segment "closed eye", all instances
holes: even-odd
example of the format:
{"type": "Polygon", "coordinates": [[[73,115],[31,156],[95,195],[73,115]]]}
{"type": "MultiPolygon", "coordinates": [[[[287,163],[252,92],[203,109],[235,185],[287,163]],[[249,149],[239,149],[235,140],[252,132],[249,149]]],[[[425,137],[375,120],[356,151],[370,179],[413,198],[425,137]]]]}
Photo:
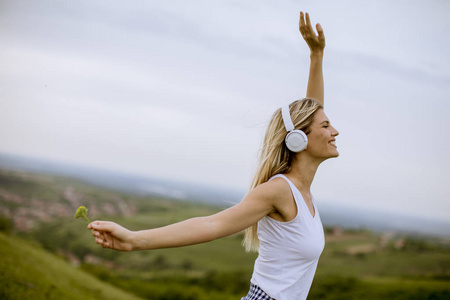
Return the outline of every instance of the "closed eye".
{"type": "Polygon", "coordinates": [[[330,123],[330,122],[326,120],[327,121],[324,121],[320,124],[323,124],[324,129],[325,128],[329,127],[330,123]]]}

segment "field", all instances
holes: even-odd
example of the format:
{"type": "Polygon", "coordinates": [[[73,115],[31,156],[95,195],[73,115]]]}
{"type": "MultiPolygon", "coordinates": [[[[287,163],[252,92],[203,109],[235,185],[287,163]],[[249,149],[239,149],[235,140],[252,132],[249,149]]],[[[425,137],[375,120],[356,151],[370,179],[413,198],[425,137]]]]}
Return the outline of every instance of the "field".
{"type": "MultiPolygon", "coordinates": [[[[240,243],[242,238],[240,234],[205,244],[176,249],[122,253],[104,249],[96,245],[83,220],[72,218],[78,205],[88,206],[91,219],[106,219],[116,221],[131,229],[141,229],[161,226],[191,217],[212,214],[221,208],[174,200],[136,196],[96,187],[68,178],[8,171],[0,171],[0,281],[0,299],[207,299],[239,299],[246,294],[256,255],[245,253],[240,243]]],[[[326,228],[326,243],[308,299],[442,299],[450,299],[450,248],[447,240],[432,238],[421,238],[391,234],[375,234],[369,231],[348,231],[337,228],[326,228]]]]}

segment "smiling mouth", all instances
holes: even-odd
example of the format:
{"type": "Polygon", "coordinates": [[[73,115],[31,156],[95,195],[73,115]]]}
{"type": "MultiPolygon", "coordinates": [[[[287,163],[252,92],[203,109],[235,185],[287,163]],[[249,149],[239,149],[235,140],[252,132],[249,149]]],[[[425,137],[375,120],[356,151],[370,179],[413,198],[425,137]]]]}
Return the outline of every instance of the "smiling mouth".
{"type": "Polygon", "coordinates": [[[335,143],[335,141],[332,141],[328,143],[335,147],[337,147],[335,143]]]}

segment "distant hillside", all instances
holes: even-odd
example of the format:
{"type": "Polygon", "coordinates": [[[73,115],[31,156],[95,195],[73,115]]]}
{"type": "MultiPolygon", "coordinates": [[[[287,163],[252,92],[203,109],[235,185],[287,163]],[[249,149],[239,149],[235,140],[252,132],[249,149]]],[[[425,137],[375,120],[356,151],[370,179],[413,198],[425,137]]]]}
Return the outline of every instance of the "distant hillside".
{"type": "MultiPolygon", "coordinates": [[[[90,168],[34,159],[13,155],[0,153],[0,168],[15,170],[31,171],[37,173],[60,175],[77,179],[83,182],[134,195],[157,197],[209,204],[224,208],[239,202],[245,195],[246,191],[223,189],[217,187],[191,184],[133,175],[107,171],[90,168]]],[[[450,237],[450,220],[445,221],[413,217],[405,215],[390,213],[386,211],[377,211],[357,209],[322,199],[317,199],[322,222],[327,226],[338,226],[346,228],[359,229],[364,228],[380,232],[391,231],[415,235],[430,235],[444,237],[450,237]]],[[[70,195],[71,191],[67,189],[63,197],[75,199],[76,195],[70,195]]]]}
{"type": "Polygon", "coordinates": [[[114,191],[105,190],[100,194],[96,188],[82,182],[62,177],[29,173],[17,171],[9,171],[0,169],[0,214],[12,220],[14,229],[21,232],[27,232],[36,227],[39,222],[46,222],[51,221],[56,218],[72,218],[78,206],[82,205],[89,206],[89,210],[92,215],[100,214],[111,216],[130,216],[136,212],[136,204],[128,200],[126,196],[114,191]]]}
{"type": "Polygon", "coordinates": [[[174,199],[199,202],[222,206],[230,206],[240,201],[247,191],[243,191],[226,189],[213,186],[197,184],[188,184],[184,182],[167,180],[130,174],[116,172],[69,164],[36,159],[8,154],[0,153],[0,168],[14,170],[18,170],[30,172],[56,175],[74,178],[95,185],[142,196],[156,196],[174,199]]]}

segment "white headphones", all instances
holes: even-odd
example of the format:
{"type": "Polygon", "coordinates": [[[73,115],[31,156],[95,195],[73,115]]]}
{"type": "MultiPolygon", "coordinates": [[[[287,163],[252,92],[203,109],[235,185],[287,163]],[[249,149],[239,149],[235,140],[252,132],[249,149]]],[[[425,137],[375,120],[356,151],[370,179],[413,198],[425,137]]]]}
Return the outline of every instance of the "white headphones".
{"type": "Polygon", "coordinates": [[[303,131],[293,129],[295,128],[291,119],[289,105],[287,105],[282,107],[282,116],[287,133],[285,140],[286,145],[289,150],[293,152],[301,152],[306,148],[308,143],[308,139],[306,135],[303,131]]]}

